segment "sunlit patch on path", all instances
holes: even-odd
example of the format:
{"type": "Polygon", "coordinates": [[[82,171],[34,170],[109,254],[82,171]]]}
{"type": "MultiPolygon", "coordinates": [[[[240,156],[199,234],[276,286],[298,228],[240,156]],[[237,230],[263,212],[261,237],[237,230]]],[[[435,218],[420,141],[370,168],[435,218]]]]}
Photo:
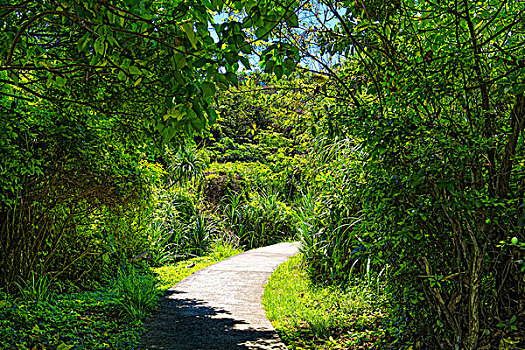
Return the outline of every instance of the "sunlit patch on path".
{"type": "Polygon", "coordinates": [[[162,349],[182,350],[213,349],[287,349],[266,317],[261,304],[261,299],[265,285],[269,277],[276,267],[298,251],[298,243],[282,243],[249,251],[235,256],[201,270],[169,289],[161,302],[159,310],[146,325],[148,331],[142,339],[143,350],[162,349]]]}

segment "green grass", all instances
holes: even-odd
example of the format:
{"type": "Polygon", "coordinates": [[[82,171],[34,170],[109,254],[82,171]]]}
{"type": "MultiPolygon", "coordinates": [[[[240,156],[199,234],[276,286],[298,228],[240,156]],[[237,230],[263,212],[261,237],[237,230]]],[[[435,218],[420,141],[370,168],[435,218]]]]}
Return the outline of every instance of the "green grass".
{"type": "Polygon", "coordinates": [[[0,291],[0,349],[25,350],[29,349],[33,350],[54,349],[60,350],[97,349],[137,349],[144,329],[142,320],[152,312],[156,306],[159,295],[165,290],[196,271],[240,252],[230,246],[215,244],[208,256],[201,257],[154,269],[149,272],[129,267],[125,270],[119,270],[118,277],[99,290],[86,292],[48,294],[46,298],[40,290],[50,290],[47,279],[31,281],[31,285],[21,285],[27,292],[15,298],[0,291]],[[156,277],[158,282],[154,284],[156,277]],[[190,268],[186,267],[195,264],[190,268]],[[35,286],[39,288],[29,288],[35,286]]]}
{"type": "Polygon", "coordinates": [[[157,287],[160,291],[164,291],[190,275],[197,271],[234,255],[241,253],[242,251],[228,245],[216,244],[211,248],[211,252],[207,256],[199,257],[187,260],[153,269],[155,273],[157,273],[159,281],[157,287]]]}
{"type": "Polygon", "coordinates": [[[385,326],[388,313],[384,305],[384,299],[380,294],[379,283],[373,287],[370,283],[361,285],[347,286],[343,289],[335,287],[321,287],[312,285],[302,264],[302,255],[296,255],[280,266],[271,277],[263,295],[263,303],[268,317],[287,345],[291,349],[359,349],[380,348],[385,342],[385,326]]]}

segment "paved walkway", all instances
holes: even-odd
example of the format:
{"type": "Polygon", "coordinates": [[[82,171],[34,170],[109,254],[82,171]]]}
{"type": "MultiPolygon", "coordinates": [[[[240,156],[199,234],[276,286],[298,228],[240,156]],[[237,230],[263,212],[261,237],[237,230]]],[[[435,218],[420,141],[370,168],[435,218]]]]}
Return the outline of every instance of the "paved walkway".
{"type": "Polygon", "coordinates": [[[276,267],[298,251],[299,243],[281,243],[242,253],[201,270],[180,282],[168,291],[162,301],[159,310],[146,326],[148,330],[142,340],[142,349],[147,350],[159,349],[170,350],[204,350],[213,349],[218,350],[247,349],[287,349],[268,320],[261,305],[261,299],[265,285],[269,277],[276,267]]]}

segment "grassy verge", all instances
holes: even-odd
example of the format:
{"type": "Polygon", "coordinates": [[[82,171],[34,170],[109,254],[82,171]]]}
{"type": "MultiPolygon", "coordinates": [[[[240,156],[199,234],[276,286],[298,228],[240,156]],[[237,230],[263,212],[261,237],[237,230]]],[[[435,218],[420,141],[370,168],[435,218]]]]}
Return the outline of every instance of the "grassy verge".
{"type": "Polygon", "coordinates": [[[242,252],[241,250],[232,247],[228,245],[218,244],[212,247],[210,254],[202,257],[198,257],[193,259],[180,262],[175,264],[167,265],[153,269],[155,273],[157,273],[159,281],[158,288],[160,291],[164,291],[195,272],[213,264],[242,252]]]}
{"type": "Polygon", "coordinates": [[[44,281],[24,286],[24,297],[12,297],[0,291],[0,349],[24,350],[29,349],[34,350],[55,349],[59,350],[96,349],[136,349],[144,331],[143,320],[155,309],[159,296],[165,290],[196,271],[240,252],[228,246],[216,245],[208,256],[197,258],[158,268],[144,270],[130,267],[119,270],[115,278],[96,291],[53,294],[51,285],[44,281]]]}
{"type": "Polygon", "coordinates": [[[366,285],[347,286],[343,289],[334,287],[318,287],[311,284],[302,265],[302,256],[298,255],[293,257],[279,267],[271,277],[263,295],[263,303],[268,317],[287,345],[291,349],[361,349],[380,348],[386,344],[385,328],[388,314],[381,295],[380,285],[376,283],[374,288],[370,282],[366,285]]]}

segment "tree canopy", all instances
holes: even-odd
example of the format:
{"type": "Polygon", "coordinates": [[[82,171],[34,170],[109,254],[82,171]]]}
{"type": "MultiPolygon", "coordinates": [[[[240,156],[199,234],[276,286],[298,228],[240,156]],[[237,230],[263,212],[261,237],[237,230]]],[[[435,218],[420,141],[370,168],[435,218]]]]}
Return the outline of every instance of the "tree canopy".
{"type": "Polygon", "coordinates": [[[250,68],[247,56],[253,51],[244,29],[255,27],[260,35],[266,35],[279,23],[294,17],[293,2],[285,2],[163,1],[94,1],[33,1],[29,2],[9,1],[0,6],[0,22],[2,46],[0,50],[0,70],[8,74],[0,81],[12,89],[8,96],[19,98],[38,98],[62,105],[73,105],[81,109],[81,113],[112,117],[136,134],[160,132],[166,141],[172,139],[177,132],[184,131],[191,134],[201,130],[217,116],[209,104],[217,88],[237,84],[236,73],[240,64],[250,68]],[[242,22],[234,20],[216,24],[213,16],[228,8],[247,13],[242,22]]]}
{"type": "MultiPolygon", "coordinates": [[[[225,120],[222,131],[251,146],[243,149],[257,150],[256,123],[286,120],[285,109],[299,101],[313,101],[306,111],[292,111],[291,127],[290,135],[311,134],[300,145],[302,153],[310,146],[310,164],[315,166],[302,188],[306,193],[297,225],[302,236],[311,278],[326,283],[347,283],[359,259],[368,261],[367,271],[381,275],[387,267],[391,272],[387,285],[392,297],[393,320],[398,320],[401,340],[443,349],[474,349],[494,346],[493,334],[498,327],[512,329],[524,311],[525,169],[525,33],[523,3],[505,0],[470,2],[465,0],[429,1],[324,0],[308,2],[263,0],[253,1],[192,0],[188,1],[4,0],[0,8],[0,59],[0,174],[0,223],[5,241],[0,276],[7,280],[32,270],[39,261],[49,262],[66,233],[94,224],[102,217],[111,222],[110,206],[122,211],[143,206],[148,182],[162,178],[164,146],[208,130],[220,111],[225,120]],[[239,75],[256,61],[261,71],[239,75]],[[277,91],[291,91],[284,107],[277,91]],[[252,138],[233,131],[253,127],[252,138]],[[314,75],[290,75],[294,70],[313,71],[314,75]],[[289,84],[277,81],[285,76],[295,80],[289,84]],[[259,86],[270,81],[266,74],[273,74],[272,86],[259,86]],[[21,231],[25,246],[16,243],[21,231]],[[244,89],[223,91],[240,84],[244,89]]],[[[304,176],[293,170],[290,181],[304,176]]],[[[250,159],[265,159],[262,151],[250,159]]],[[[90,236],[81,230],[76,237],[90,236]]]]}

